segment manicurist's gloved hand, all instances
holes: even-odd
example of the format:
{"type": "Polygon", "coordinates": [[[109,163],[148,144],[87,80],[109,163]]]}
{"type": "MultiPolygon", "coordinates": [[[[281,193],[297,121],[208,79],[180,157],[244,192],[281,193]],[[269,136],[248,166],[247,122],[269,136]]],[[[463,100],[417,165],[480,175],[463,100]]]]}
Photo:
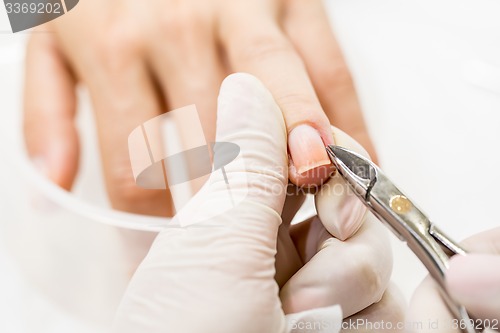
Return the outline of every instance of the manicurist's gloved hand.
{"type": "MultiPolygon", "coordinates": [[[[199,333],[265,332],[270,333],[299,332],[307,323],[317,329],[308,332],[335,332],[333,323],[340,320],[337,304],[341,307],[344,317],[367,318],[371,320],[399,321],[401,312],[397,296],[386,290],[391,272],[392,258],[385,230],[354,197],[347,194],[345,184],[336,176],[327,183],[316,197],[319,216],[290,227],[290,222],[301,202],[301,195],[286,195],[288,180],[287,132],[283,117],[270,92],[255,78],[247,74],[235,74],[224,80],[218,102],[216,142],[231,142],[239,145],[241,151],[237,158],[225,167],[230,191],[221,172],[214,172],[203,188],[173,219],[183,227],[164,228],[156,238],[147,256],[137,270],[124,296],[116,317],[114,331],[122,333],[162,332],[199,333]],[[285,314],[300,313],[288,319],[288,328],[285,314]]],[[[340,131],[333,130],[337,143],[364,153],[356,142],[340,131]]],[[[216,149],[215,156],[225,153],[216,149]]]]}
{"type": "MultiPolygon", "coordinates": [[[[450,267],[446,275],[446,283],[448,290],[457,302],[465,306],[473,319],[475,327],[482,327],[492,329],[492,331],[500,331],[500,227],[492,230],[480,233],[469,238],[462,242],[463,247],[472,253],[465,256],[455,256],[451,258],[450,267]]],[[[459,328],[465,325],[452,317],[440,296],[437,286],[433,280],[427,278],[419,287],[413,296],[410,306],[409,320],[413,322],[424,323],[423,328],[414,332],[460,332],[459,328]]]]}
{"type": "Polygon", "coordinates": [[[81,85],[87,89],[92,101],[107,190],[112,205],[115,209],[149,215],[172,216],[173,208],[165,198],[165,191],[141,189],[135,185],[129,162],[127,140],[131,131],[146,121],[170,110],[193,104],[197,105],[208,142],[213,142],[215,133],[216,99],[221,82],[230,73],[246,71],[259,78],[270,90],[284,114],[290,154],[290,179],[296,184],[317,184],[328,177],[331,166],[322,145],[332,143],[330,123],[343,129],[362,143],[374,156],[350,73],[331,29],[322,0],[144,0],[83,0],[67,14],[39,28],[49,33],[36,33],[32,35],[27,49],[25,90],[25,137],[30,155],[49,178],[63,188],[70,189],[77,172],[79,152],[77,131],[74,122],[77,105],[76,86],[81,85]]]}

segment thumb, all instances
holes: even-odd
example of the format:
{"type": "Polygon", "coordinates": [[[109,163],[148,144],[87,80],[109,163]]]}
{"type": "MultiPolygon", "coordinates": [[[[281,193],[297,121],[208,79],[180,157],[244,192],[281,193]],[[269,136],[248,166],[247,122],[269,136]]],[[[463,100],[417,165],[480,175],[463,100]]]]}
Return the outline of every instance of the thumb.
{"type": "Polygon", "coordinates": [[[286,130],[282,114],[270,93],[256,78],[248,74],[239,73],[229,76],[222,84],[218,101],[216,140],[214,147],[214,169],[223,166],[220,170],[214,170],[208,182],[185,208],[180,211],[175,219],[182,225],[198,223],[223,213],[242,203],[262,205],[263,208],[256,210],[256,214],[260,214],[262,209],[269,210],[281,214],[285,198],[285,188],[288,177],[287,171],[288,165],[287,161],[286,130]],[[224,166],[223,162],[228,160],[233,146],[239,147],[239,155],[228,164],[224,166]]]}
{"type": "MultiPolygon", "coordinates": [[[[258,80],[248,74],[236,74],[227,78],[222,85],[219,100],[217,127],[217,142],[229,142],[240,146],[240,154],[225,167],[225,174],[214,172],[205,186],[175,217],[185,227],[167,228],[160,233],[146,258],[136,272],[122,301],[115,320],[114,332],[208,332],[282,332],[286,327],[278,296],[278,287],[274,279],[275,272],[274,261],[278,228],[281,222],[280,214],[284,203],[287,178],[286,134],[282,114],[269,93],[258,80]]],[[[216,145],[214,161],[225,151],[216,145]]]]}
{"type": "Polygon", "coordinates": [[[458,302],[466,307],[475,317],[483,319],[495,320],[498,322],[500,318],[500,256],[492,254],[470,254],[466,256],[453,256],[450,261],[450,266],[446,276],[447,287],[449,291],[458,302]]]}
{"type": "MultiPolygon", "coordinates": [[[[364,220],[367,210],[363,203],[359,200],[338,172],[333,176],[323,185],[318,193],[315,197],[315,202],[319,217],[328,232],[338,239],[345,240],[354,235],[361,226],[364,220]]],[[[339,129],[332,126],[332,132],[337,145],[350,149],[364,156],[369,158],[368,153],[360,144],[347,134],[339,129]]]]}

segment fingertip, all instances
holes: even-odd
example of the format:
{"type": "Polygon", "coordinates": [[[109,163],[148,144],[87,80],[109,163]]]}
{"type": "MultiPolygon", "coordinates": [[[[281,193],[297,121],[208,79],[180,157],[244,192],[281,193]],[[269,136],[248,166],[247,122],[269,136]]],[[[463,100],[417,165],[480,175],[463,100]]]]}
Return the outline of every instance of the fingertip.
{"type": "Polygon", "coordinates": [[[323,185],[320,191],[315,197],[316,208],[319,216],[322,223],[331,235],[340,240],[344,241],[356,234],[363,224],[367,209],[364,205],[354,194],[337,174],[327,183],[323,185]]]}
{"type": "MultiPolygon", "coordinates": [[[[238,73],[234,73],[226,77],[222,82],[218,98],[219,106],[219,111],[227,109],[223,107],[225,103],[234,106],[235,102],[241,102],[242,99],[257,101],[261,103],[274,105],[275,103],[271,94],[259,79],[252,75],[247,73],[240,72],[238,73]]],[[[231,112],[235,111],[229,108],[231,112]]]]}
{"type": "Polygon", "coordinates": [[[454,256],[450,259],[449,268],[446,275],[446,281],[449,291],[458,299],[463,302],[468,302],[474,300],[478,300],[482,298],[488,298],[494,296],[500,298],[500,256],[488,254],[469,254],[465,256],[458,255],[454,256]]]}
{"type": "Polygon", "coordinates": [[[298,187],[307,189],[311,193],[316,193],[318,188],[328,181],[328,180],[335,172],[335,168],[331,165],[324,165],[314,168],[303,173],[299,173],[296,168],[292,161],[290,159],[288,172],[289,174],[289,178],[292,183],[298,187]]]}
{"type": "Polygon", "coordinates": [[[322,184],[334,173],[334,168],[326,152],[324,141],[319,131],[307,124],[301,124],[291,130],[288,139],[288,144],[290,155],[289,177],[294,184],[298,186],[314,187],[322,184]]]}
{"type": "Polygon", "coordinates": [[[237,85],[243,88],[247,88],[255,86],[263,86],[263,84],[254,76],[248,73],[242,72],[236,72],[238,73],[233,73],[227,76],[222,82],[220,90],[224,91],[233,87],[237,85]]]}
{"type": "MultiPolygon", "coordinates": [[[[341,240],[345,240],[355,235],[359,228],[362,226],[367,209],[352,191],[349,186],[339,174],[335,173],[322,185],[320,190],[315,197],[315,201],[318,214],[325,228],[335,237],[341,240]]],[[[342,146],[357,152],[365,156],[369,155],[358,142],[342,131],[332,126],[331,129],[336,145],[342,146]]]]}
{"type": "MultiPolygon", "coordinates": [[[[285,126],[282,113],[275,101],[271,93],[257,77],[247,73],[240,72],[232,74],[225,78],[221,86],[218,98],[217,119],[217,132],[233,132],[233,127],[245,128],[244,124],[236,124],[251,121],[260,122],[260,129],[275,130],[275,123],[279,125],[280,129],[279,133],[269,133],[270,136],[276,137],[281,134],[285,137],[285,126]],[[266,110],[274,121],[267,120],[267,122],[253,115],[255,110],[266,110]]],[[[252,125],[248,124],[248,128],[257,127],[258,125],[252,125]]]]}
{"type": "MultiPolygon", "coordinates": [[[[230,142],[238,146],[240,152],[233,162],[228,164],[225,168],[227,177],[232,184],[231,189],[239,188],[248,192],[247,198],[268,205],[280,214],[285,200],[287,179],[286,130],[282,113],[271,94],[259,80],[250,74],[238,73],[230,76],[224,80],[219,94],[218,105],[216,135],[216,142],[230,142]]],[[[218,179],[216,174],[213,179],[218,179]]]]}
{"type": "Polygon", "coordinates": [[[292,129],[288,137],[288,140],[291,156],[296,169],[299,174],[303,174],[318,167],[331,164],[331,162],[326,152],[324,143],[318,131],[311,126],[303,124],[292,129]]]}
{"type": "Polygon", "coordinates": [[[406,316],[406,322],[412,323],[406,331],[409,333],[415,333],[436,332],[438,327],[444,327],[450,323],[451,319],[448,307],[447,307],[442,298],[437,283],[428,275],[420,284],[413,293],[409,302],[409,307],[406,316]],[[421,323],[429,323],[429,325],[421,326],[421,323]]]}
{"type": "Polygon", "coordinates": [[[31,155],[31,160],[40,173],[57,185],[66,190],[70,190],[72,186],[77,173],[78,166],[79,152],[78,142],[76,137],[70,138],[66,137],[59,140],[44,140],[39,149],[31,155]]]}

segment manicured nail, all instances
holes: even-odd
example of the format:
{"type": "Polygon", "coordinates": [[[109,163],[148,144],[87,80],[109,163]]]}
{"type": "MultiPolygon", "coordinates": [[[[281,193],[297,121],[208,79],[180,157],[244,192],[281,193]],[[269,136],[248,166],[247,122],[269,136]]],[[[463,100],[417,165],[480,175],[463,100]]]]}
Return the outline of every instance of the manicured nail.
{"type": "Polygon", "coordinates": [[[309,125],[299,125],[290,132],[288,139],[290,154],[294,165],[298,173],[302,174],[317,167],[332,164],[326,152],[324,143],[318,131],[309,125]]]}

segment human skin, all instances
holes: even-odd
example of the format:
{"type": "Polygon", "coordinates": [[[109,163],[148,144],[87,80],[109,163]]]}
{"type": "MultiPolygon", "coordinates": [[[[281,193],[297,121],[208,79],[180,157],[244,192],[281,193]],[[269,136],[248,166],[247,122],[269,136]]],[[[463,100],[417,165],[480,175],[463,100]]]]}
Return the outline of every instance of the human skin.
{"type": "Polygon", "coordinates": [[[289,178],[297,185],[312,185],[322,183],[333,171],[323,146],[334,142],[330,129],[331,122],[359,141],[371,155],[375,155],[365,127],[351,76],[331,29],[321,0],[225,0],[195,1],[157,0],[145,2],[128,0],[103,1],[87,0],[81,2],[69,13],[43,26],[30,39],[27,51],[24,114],[25,137],[29,154],[46,175],[65,189],[70,189],[77,173],[79,152],[78,136],[74,121],[77,106],[76,85],[83,85],[89,92],[93,105],[107,190],[113,208],[129,212],[153,215],[174,215],[169,192],[137,188],[132,175],[128,154],[127,137],[132,130],[146,121],[166,111],[196,103],[207,140],[213,142],[215,131],[216,97],[222,79],[232,72],[248,72],[259,78],[268,88],[284,113],[290,158],[289,178]]]}

